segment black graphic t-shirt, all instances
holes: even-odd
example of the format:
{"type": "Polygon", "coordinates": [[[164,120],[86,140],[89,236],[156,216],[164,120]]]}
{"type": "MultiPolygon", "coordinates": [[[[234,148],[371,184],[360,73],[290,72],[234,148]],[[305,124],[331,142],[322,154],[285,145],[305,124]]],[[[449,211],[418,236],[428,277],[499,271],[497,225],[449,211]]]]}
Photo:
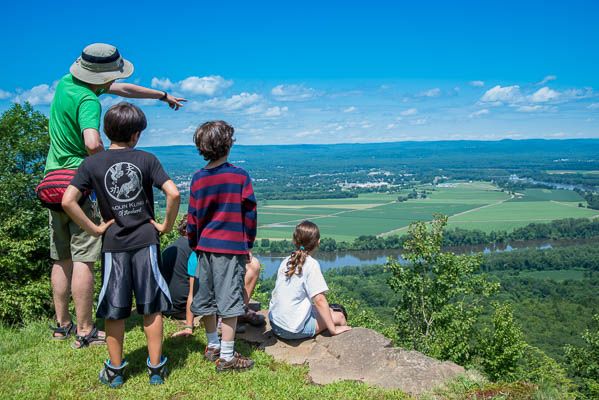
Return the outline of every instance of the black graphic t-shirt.
{"type": "Polygon", "coordinates": [[[115,218],[115,223],[110,226],[104,234],[102,252],[115,252],[131,250],[159,243],[159,233],[149,221],[154,218],[154,202],[152,186],[161,188],[164,183],[170,179],[155,156],[149,153],[131,148],[104,151],[86,158],[80,166],[71,184],[81,191],[92,189],[96,192],[101,215],[105,222],[115,218]]]}

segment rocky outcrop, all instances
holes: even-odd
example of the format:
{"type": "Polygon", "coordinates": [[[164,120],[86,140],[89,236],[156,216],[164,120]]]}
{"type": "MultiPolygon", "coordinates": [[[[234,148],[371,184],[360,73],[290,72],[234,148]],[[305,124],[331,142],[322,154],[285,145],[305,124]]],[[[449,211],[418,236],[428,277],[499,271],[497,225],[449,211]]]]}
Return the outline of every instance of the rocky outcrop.
{"type": "Polygon", "coordinates": [[[381,334],[367,328],[355,328],[348,332],[334,337],[319,335],[316,338],[302,341],[285,341],[275,338],[268,325],[261,328],[248,327],[245,333],[237,336],[240,338],[257,345],[277,360],[295,364],[308,364],[310,377],[314,383],[325,384],[341,380],[354,380],[385,388],[396,388],[413,395],[417,395],[435,388],[464,371],[462,367],[451,362],[441,362],[415,351],[408,351],[390,346],[391,342],[381,334]]]}

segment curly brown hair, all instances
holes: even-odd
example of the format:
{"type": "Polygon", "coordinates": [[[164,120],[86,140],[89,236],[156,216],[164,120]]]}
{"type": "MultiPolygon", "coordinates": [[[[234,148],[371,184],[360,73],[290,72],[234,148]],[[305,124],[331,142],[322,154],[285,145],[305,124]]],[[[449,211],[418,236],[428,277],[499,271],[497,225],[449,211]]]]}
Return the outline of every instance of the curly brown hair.
{"type": "Polygon", "coordinates": [[[292,253],[287,263],[287,269],[285,273],[288,278],[295,274],[302,275],[302,268],[308,255],[317,248],[319,244],[320,234],[318,226],[312,222],[305,220],[296,226],[293,236],[293,243],[298,249],[292,253]]]}
{"type": "Polygon", "coordinates": [[[194,136],[194,142],[201,155],[208,161],[214,161],[228,154],[235,140],[233,137],[234,132],[234,128],[226,122],[221,120],[209,121],[202,124],[196,129],[194,136]]]}

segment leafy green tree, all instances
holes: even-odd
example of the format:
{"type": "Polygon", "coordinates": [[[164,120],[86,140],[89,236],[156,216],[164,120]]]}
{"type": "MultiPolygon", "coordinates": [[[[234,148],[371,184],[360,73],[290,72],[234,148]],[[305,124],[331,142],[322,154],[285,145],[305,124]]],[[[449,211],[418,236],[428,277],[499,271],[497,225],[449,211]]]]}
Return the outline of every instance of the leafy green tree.
{"type": "Polygon", "coordinates": [[[447,216],[436,215],[429,228],[425,222],[412,223],[409,229],[409,239],[405,242],[403,257],[408,263],[404,265],[390,258],[386,267],[393,273],[388,283],[398,296],[398,301],[395,313],[399,343],[403,347],[418,350],[437,358],[448,359],[463,365],[468,364],[477,353],[473,344],[476,334],[475,326],[481,315],[483,309],[482,302],[498,290],[499,284],[488,281],[485,275],[479,274],[481,255],[457,255],[453,253],[440,251],[443,240],[443,230],[447,223],[447,216]]]}
{"type": "Polygon", "coordinates": [[[595,399],[599,398],[599,314],[595,314],[594,319],[595,325],[594,329],[587,329],[583,334],[584,345],[579,347],[571,345],[565,347],[566,358],[569,371],[571,375],[579,385],[579,389],[581,393],[581,397],[587,399],[595,399]]]}
{"type": "Polygon", "coordinates": [[[571,380],[567,376],[565,368],[538,348],[527,344],[524,349],[524,353],[519,366],[520,374],[519,379],[537,384],[542,395],[534,398],[547,399],[560,399],[567,400],[575,398],[574,386],[571,380]]]}
{"type": "Polygon", "coordinates": [[[482,358],[481,363],[486,374],[494,381],[500,380],[507,381],[512,381],[516,380],[521,376],[521,372],[519,368],[526,346],[520,327],[515,323],[511,306],[507,303],[502,304],[494,303],[494,314],[492,320],[492,329],[487,327],[483,331],[481,342],[481,354],[482,358]]]}
{"type": "Polygon", "coordinates": [[[42,208],[33,191],[42,178],[45,160],[49,145],[47,118],[42,114],[33,110],[29,104],[22,105],[14,104],[10,109],[4,112],[0,118],[0,210],[0,320],[12,323],[50,312],[49,266],[48,233],[48,212],[42,208]]]}

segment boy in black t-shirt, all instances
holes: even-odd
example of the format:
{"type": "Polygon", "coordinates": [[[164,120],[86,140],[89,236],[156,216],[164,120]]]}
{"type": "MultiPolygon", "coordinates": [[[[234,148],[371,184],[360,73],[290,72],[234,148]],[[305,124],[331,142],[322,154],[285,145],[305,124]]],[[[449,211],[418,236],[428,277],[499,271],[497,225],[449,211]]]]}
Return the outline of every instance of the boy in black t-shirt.
{"type": "Polygon", "coordinates": [[[167,372],[166,365],[167,358],[162,355],[162,312],[170,310],[172,303],[168,287],[159,270],[159,234],[171,231],[177,215],[180,199],[178,190],[154,155],[134,148],[147,124],[144,113],[137,107],[129,103],[123,102],[110,108],[104,118],[104,130],[111,143],[109,149],[86,158],[81,165],[66,191],[62,203],[63,208],[74,221],[92,235],[103,236],[102,251],[103,283],[98,302],[97,317],[105,319],[109,359],[105,362],[99,378],[101,382],[112,387],[122,386],[124,380],[123,373],[127,362],[122,358],[125,323],[131,312],[133,291],[136,298],[137,312],[144,315],[144,329],[147,339],[149,356],[147,362],[151,384],[162,384],[167,372]],[[95,189],[103,221],[100,225],[95,225],[84,213],[78,203],[83,192],[95,189]],[[167,201],[165,221],[161,224],[154,221],[154,203],[152,187],[157,187],[165,193],[167,201]]]}

